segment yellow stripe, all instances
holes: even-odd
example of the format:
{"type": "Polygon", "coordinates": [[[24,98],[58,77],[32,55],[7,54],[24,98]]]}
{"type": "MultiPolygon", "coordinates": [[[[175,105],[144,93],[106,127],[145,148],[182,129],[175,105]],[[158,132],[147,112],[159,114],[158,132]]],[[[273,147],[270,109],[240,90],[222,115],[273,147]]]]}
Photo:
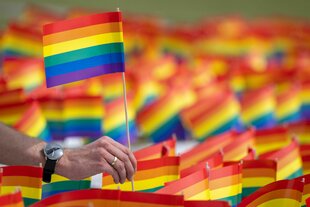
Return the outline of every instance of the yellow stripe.
{"type": "Polygon", "coordinates": [[[42,44],[39,42],[30,40],[25,38],[21,38],[17,36],[8,34],[7,36],[6,34],[3,40],[3,44],[2,47],[4,48],[8,48],[12,49],[12,48],[16,51],[24,53],[31,55],[37,56],[41,56],[42,52],[42,44]]]}
{"type": "Polygon", "coordinates": [[[256,143],[255,147],[257,154],[260,155],[264,153],[283,148],[283,147],[288,145],[291,141],[292,140],[286,140],[285,142],[281,141],[281,142],[270,143],[266,144],[262,144],[258,145],[256,143]]]}
{"type": "Polygon", "coordinates": [[[62,110],[57,110],[49,109],[45,109],[47,110],[43,110],[43,113],[45,117],[49,120],[54,121],[61,121],[63,120],[62,116],[63,118],[63,114],[62,110]]]}
{"type": "Polygon", "coordinates": [[[177,100],[174,96],[173,99],[169,101],[168,102],[164,107],[160,109],[160,113],[158,113],[158,112],[149,117],[149,119],[144,121],[141,125],[141,129],[143,132],[150,133],[156,130],[164,123],[170,118],[172,118],[179,110],[179,100],[177,100]]]}
{"type": "MultiPolygon", "coordinates": [[[[67,178],[56,174],[53,174],[52,176],[51,183],[56,182],[66,181],[71,180],[67,178]]],[[[82,180],[90,180],[91,182],[91,177],[89,177],[84,179],[82,180]]],[[[43,184],[48,184],[44,182],[43,182],[43,184]]]]}
{"type": "Polygon", "coordinates": [[[309,90],[305,89],[303,89],[300,93],[300,97],[302,101],[302,103],[310,103],[310,88],[309,90]]]}
{"type": "MultiPolygon", "coordinates": [[[[125,123],[124,116],[124,112],[120,111],[116,113],[118,114],[111,114],[111,115],[104,118],[103,127],[104,125],[104,130],[109,131],[124,123],[125,123]]],[[[135,116],[134,115],[134,111],[129,108],[128,109],[128,121],[129,121],[133,120],[135,116]]]]}
{"type": "Polygon", "coordinates": [[[287,100],[283,103],[278,104],[276,108],[276,116],[278,119],[281,118],[285,117],[298,111],[300,107],[300,102],[298,97],[296,96],[295,96],[291,99],[287,100]]]}
{"type": "Polygon", "coordinates": [[[13,125],[19,121],[22,115],[23,114],[12,114],[8,115],[5,115],[1,117],[0,115],[0,121],[4,123],[5,124],[9,125],[13,125]]]}
{"type": "MultiPolygon", "coordinates": [[[[302,197],[301,205],[299,206],[306,206],[306,199],[310,197],[310,194],[303,194],[302,197]]],[[[304,191],[303,193],[305,193],[304,191]]],[[[305,176],[305,173],[304,174],[305,176]]]]}
{"type": "Polygon", "coordinates": [[[40,114],[38,119],[34,121],[36,122],[32,124],[29,129],[23,132],[30,136],[35,137],[36,137],[41,134],[44,129],[45,129],[46,125],[46,121],[44,117],[40,114]]]}
{"type": "Polygon", "coordinates": [[[297,171],[298,169],[302,168],[302,162],[299,156],[298,158],[294,159],[295,160],[281,169],[278,169],[277,172],[277,180],[281,180],[285,179],[293,173],[297,171]]]}
{"type": "Polygon", "coordinates": [[[193,133],[195,137],[200,137],[210,133],[223,124],[226,123],[238,114],[239,108],[238,104],[234,101],[230,101],[230,103],[229,104],[224,106],[219,112],[213,114],[206,120],[198,124],[196,125],[198,126],[193,126],[193,133]]]}
{"type": "Polygon", "coordinates": [[[240,194],[242,191],[242,185],[241,183],[239,184],[233,185],[217,189],[213,190],[211,188],[210,193],[210,198],[211,200],[215,200],[232,196],[240,194]]]}
{"type": "Polygon", "coordinates": [[[193,196],[186,199],[187,200],[210,200],[210,190],[208,189],[205,190],[193,196]]]}
{"type": "Polygon", "coordinates": [[[272,182],[275,182],[275,179],[270,177],[253,177],[249,178],[242,178],[242,186],[245,187],[260,187],[268,184],[272,182]]]}
{"type": "Polygon", "coordinates": [[[123,42],[123,33],[121,32],[116,32],[114,33],[108,33],[96,35],[88,37],[81,38],[64,42],[54,44],[43,47],[44,57],[46,57],[54,55],[72,51],[85,48],[94,46],[104,44],[119,42],[123,42]]]}
{"type": "Polygon", "coordinates": [[[101,119],[103,115],[103,112],[102,107],[93,107],[89,109],[87,108],[74,108],[66,109],[64,113],[64,120],[70,119],[81,118],[97,118],[101,119]]]}
{"type": "MultiPolygon", "coordinates": [[[[162,186],[164,186],[164,183],[173,181],[178,179],[178,175],[164,175],[166,176],[162,176],[150,179],[143,180],[137,181],[134,182],[135,190],[138,191],[150,189],[162,186]]],[[[118,189],[118,185],[119,186],[121,190],[127,191],[131,191],[132,189],[131,182],[126,181],[124,184],[118,184],[106,185],[108,186],[103,185],[102,189],[118,189]]]]}
{"type": "Polygon", "coordinates": [[[24,198],[41,199],[42,189],[38,188],[34,188],[21,186],[2,186],[1,189],[1,193],[3,194],[7,193],[11,193],[15,191],[17,187],[21,190],[22,194],[23,199],[24,198]]]}
{"type": "Polygon", "coordinates": [[[286,206],[293,207],[300,207],[300,202],[297,201],[293,199],[283,198],[279,199],[274,199],[263,203],[263,204],[256,206],[259,207],[278,207],[282,206],[282,207],[286,206]]]}
{"type": "Polygon", "coordinates": [[[249,123],[259,117],[268,113],[273,112],[275,107],[275,103],[273,99],[272,98],[268,98],[266,99],[254,104],[250,107],[242,111],[242,119],[245,123],[249,123]]]}

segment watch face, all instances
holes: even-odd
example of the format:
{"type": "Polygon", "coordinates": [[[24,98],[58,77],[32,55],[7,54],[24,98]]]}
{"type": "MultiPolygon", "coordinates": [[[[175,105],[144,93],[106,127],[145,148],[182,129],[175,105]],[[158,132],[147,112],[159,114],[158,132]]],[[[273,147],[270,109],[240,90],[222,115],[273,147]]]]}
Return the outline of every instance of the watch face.
{"type": "Polygon", "coordinates": [[[57,160],[61,158],[63,154],[63,149],[61,145],[54,143],[49,143],[49,145],[48,143],[44,149],[44,153],[47,158],[53,160],[57,160]]]}

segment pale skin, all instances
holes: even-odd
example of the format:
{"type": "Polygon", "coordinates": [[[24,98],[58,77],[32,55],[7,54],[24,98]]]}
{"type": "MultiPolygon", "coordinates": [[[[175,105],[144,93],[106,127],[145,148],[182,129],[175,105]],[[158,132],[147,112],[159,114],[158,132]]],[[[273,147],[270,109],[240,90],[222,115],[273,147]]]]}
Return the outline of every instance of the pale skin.
{"type": "MultiPolygon", "coordinates": [[[[124,183],[126,179],[131,180],[137,168],[137,162],[132,152],[126,147],[120,144],[107,136],[103,136],[95,141],[78,149],[65,149],[63,157],[56,163],[55,173],[73,180],[82,179],[100,173],[105,172],[113,176],[115,183],[124,183]],[[113,167],[111,164],[114,159],[115,155],[118,159],[113,167]]],[[[43,167],[45,163],[45,158],[42,151],[46,144],[44,141],[37,139],[31,138],[18,132],[15,130],[0,123],[0,163],[7,165],[32,165],[39,166],[41,162],[43,167]]]]}

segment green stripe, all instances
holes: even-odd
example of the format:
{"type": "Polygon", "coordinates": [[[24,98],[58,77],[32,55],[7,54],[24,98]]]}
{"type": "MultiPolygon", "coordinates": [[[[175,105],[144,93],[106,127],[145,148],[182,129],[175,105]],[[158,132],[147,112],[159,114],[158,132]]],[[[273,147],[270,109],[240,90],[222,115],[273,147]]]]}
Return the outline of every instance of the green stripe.
{"type": "Polygon", "coordinates": [[[112,53],[123,53],[124,51],[123,43],[111,43],[109,44],[105,44],[81,49],[68,52],[55,55],[47,57],[44,58],[44,61],[45,67],[49,67],[65,63],[83,59],[90,58],[90,57],[102,55],[112,53]]]}
{"type": "Polygon", "coordinates": [[[286,178],[287,179],[293,179],[303,175],[303,172],[301,168],[299,169],[286,178]]]}
{"type": "Polygon", "coordinates": [[[246,197],[253,193],[261,187],[249,187],[247,188],[243,188],[242,191],[242,198],[246,197]]]}
{"type": "Polygon", "coordinates": [[[25,206],[29,206],[33,204],[35,204],[33,203],[40,201],[37,199],[27,198],[23,198],[24,204],[25,206]]]}
{"type": "Polygon", "coordinates": [[[62,191],[67,190],[65,191],[73,190],[86,189],[90,188],[90,185],[91,181],[87,180],[74,181],[68,180],[70,181],[63,181],[51,183],[43,185],[42,189],[42,193],[54,191],[62,191]]]}
{"type": "Polygon", "coordinates": [[[293,114],[290,114],[284,117],[282,117],[278,119],[278,123],[285,123],[291,121],[296,121],[300,119],[300,114],[298,109],[297,111],[292,113],[293,114]]]}
{"type": "Polygon", "coordinates": [[[239,194],[237,195],[236,195],[224,198],[218,199],[217,200],[227,201],[232,207],[235,206],[237,206],[238,202],[239,204],[242,198],[242,196],[243,195],[239,194]]]}
{"type": "Polygon", "coordinates": [[[160,187],[157,187],[149,189],[138,191],[139,192],[155,192],[164,187],[162,186],[158,186],[160,187]]]}

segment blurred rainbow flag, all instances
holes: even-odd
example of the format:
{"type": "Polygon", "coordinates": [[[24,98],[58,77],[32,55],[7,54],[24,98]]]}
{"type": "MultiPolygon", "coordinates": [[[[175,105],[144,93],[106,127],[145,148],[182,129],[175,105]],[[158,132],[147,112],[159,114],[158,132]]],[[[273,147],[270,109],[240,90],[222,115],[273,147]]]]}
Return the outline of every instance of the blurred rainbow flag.
{"type": "MultiPolygon", "coordinates": [[[[179,179],[179,157],[163,157],[156,159],[150,160],[138,161],[137,166],[137,171],[134,177],[135,191],[154,192],[164,187],[164,183],[170,182],[179,179]]],[[[127,181],[123,184],[114,184],[113,177],[107,174],[104,174],[102,180],[102,185],[103,189],[118,189],[118,187],[123,191],[128,191],[132,190],[131,187],[131,182],[127,181]]]]}
{"type": "Polygon", "coordinates": [[[21,118],[26,110],[30,108],[31,102],[29,101],[18,101],[20,102],[15,102],[10,104],[6,104],[0,105],[0,121],[7,125],[11,126],[17,123],[21,118]]]}
{"type": "Polygon", "coordinates": [[[2,195],[0,193],[0,205],[3,207],[24,207],[24,204],[21,193],[20,191],[13,191],[10,193],[2,195]]]}
{"type": "Polygon", "coordinates": [[[41,139],[47,142],[51,140],[51,135],[48,128],[46,119],[42,112],[38,103],[37,102],[33,102],[29,108],[24,113],[21,118],[13,127],[19,131],[32,137],[41,139]]]}
{"type": "Polygon", "coordinates": [[[300,90],[300,96],[302,105],[301,106],[301,111],[303,119],[309,120],[310,118],[310,83],[306,82],[307,83],[303,83],[300,90]]]}
{"type": "Polygon", "coordinates": [[[89,15],[61,21],[49,24],[43,25],[43,52],[47,87],[55,86],[105,74],[125,71],[125,65],[123,39],[122,20],[121,12],[109,12],[105,13],[89,15]]]}
{"type": "Polygon", "coordinates": [[[243,207],[266,206],[283,206],[298,207],[301,205],[303,188],[304,188],[304,184],[302,182],[295,180],[281,180],[269,184],[261,188],[249,196],[244,199],[238,206],[243,207]]]}
{"type": "Polygon", "coordinates": [[[1,91],[0,89],[0,105],[10,104],[18,102],[23,101],[26,99],[26,96],[23,89],[21,88],[17,88],[19,89],[9,90],[5,90],[1,91]]]}
{"type": "Polygon", "coordinates": [[[28,206],[40,200],[42,192],[42,180],[43,170],[41,167],[27,166],[4,166],[3,169],[3,174],[1,192],[2,194],[15,192],[16,188],[20,188],[25,206],[28,206]]]}
{"type": "Polygon", "coordinates": [[[299,206],[304,207],[308,206],[308,201],[306,206],[306,200],[310,200],[308,199],[310,195],[310,175],[305,173],[305,175],[299,177],[294,179],[294,180],[304,183],[303,193],[302,198],[301,205],[299,206]]]}

